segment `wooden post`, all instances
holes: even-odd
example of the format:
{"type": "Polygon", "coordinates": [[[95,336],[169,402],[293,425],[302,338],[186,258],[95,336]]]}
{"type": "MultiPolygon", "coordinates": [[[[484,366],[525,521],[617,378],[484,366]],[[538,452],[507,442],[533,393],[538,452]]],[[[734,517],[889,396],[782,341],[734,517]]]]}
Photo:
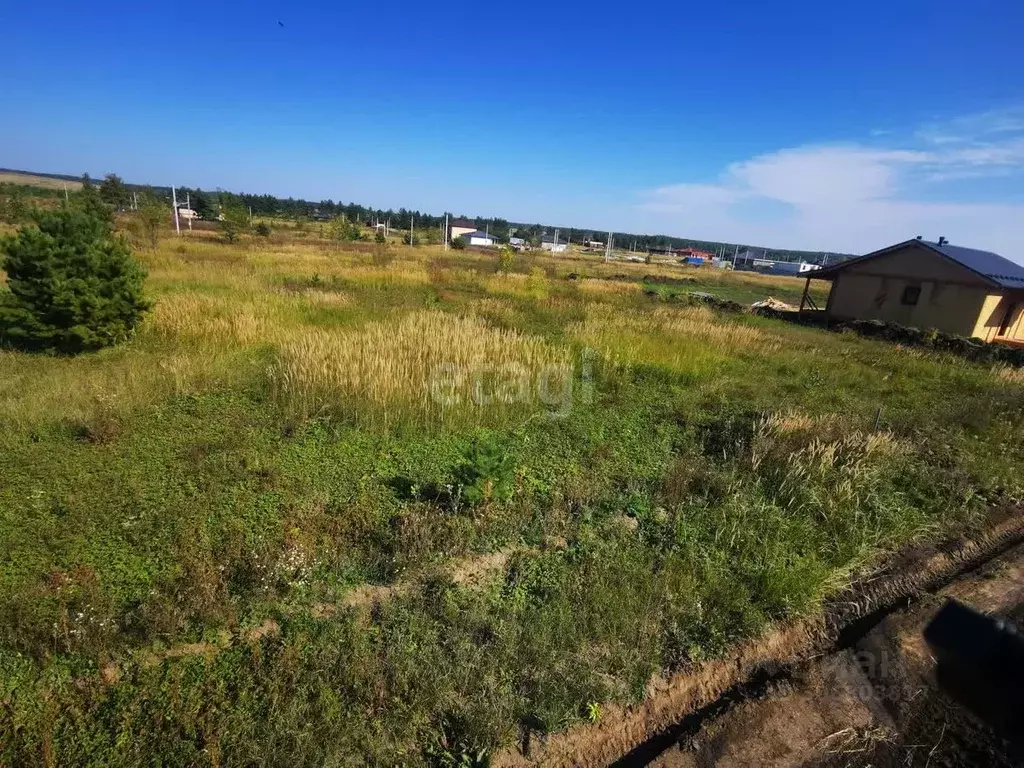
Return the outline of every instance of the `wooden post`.
{"type": "Polygon", "coordinates": [[[807,277],[805,283],[805,287],[803,292],[799,309],[799,313],[802,314],[803,313],[808,296],[809,293],[810,277],[807,277]]]}

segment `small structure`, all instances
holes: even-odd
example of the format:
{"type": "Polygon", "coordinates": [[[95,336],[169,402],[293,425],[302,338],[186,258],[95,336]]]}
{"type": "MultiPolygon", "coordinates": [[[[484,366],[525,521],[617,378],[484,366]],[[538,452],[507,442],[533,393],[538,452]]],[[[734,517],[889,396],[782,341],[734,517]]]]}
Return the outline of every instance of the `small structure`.
{"type": "Polygon", "coordinates": [[[563,242],[557,242],[555,238],[551,236],[545,235],[541,237],[541,249],[556,253],[566,252],[567,248],[567,243],[563,242]]]}
{"type": "Polygon", "coordinates": [[[514,248],[518,250],[525,250],[529,247],[526,239],[517,237],[509,237],[509,245],[514,248]]]}
{"type": "Polygon", "coordinates": [[[461,236],[476,232],[477,228],[476,224],[471,220],[458,218],[460,219],[454,219],[450,222],[449,233],[450,240],[454,240],[461,236]]]}
{"type": "Polygon", "coordinates": [[[178,214],[181,219],[186,220],[200,220],[201,216],[193,209],[182,206],[178,206],[178,214]]]}
{"type": "Polygon", "coordinates": [[[495,245],[495,238],[484,231],[475,230],[458,236],[465,238],[467,244],[473,246],[480,246],[489,247],[495,245]]]}
{"type": "Polygon", "coordinates": [[[934,329],[961,336],[976,337],[986,341],[1024,342],[1024,327],[1021,310],[1024,305],[1024,267],[995,253],[952,245],[944,238],[932,243],[919,238],[906,241],[833,266],[808,272],[800,309],[815,308],[808,295],[810,279],[830,280],[833,284],[825,311],[831,320],[879,320],[925,329],[934,329]]]}

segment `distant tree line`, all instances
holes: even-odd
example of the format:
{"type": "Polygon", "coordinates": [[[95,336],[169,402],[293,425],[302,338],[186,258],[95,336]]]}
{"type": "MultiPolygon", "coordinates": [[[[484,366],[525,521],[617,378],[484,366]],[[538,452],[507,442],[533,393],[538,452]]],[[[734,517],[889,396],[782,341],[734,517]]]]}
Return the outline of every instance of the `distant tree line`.
{"type": "MultiPolygon", "coordinates": [[[[404,208],[382,209],[327,199],[318,201],[215,190],[180,187],[176,190],[178,203],[183,206],[186,200],[203,219],[215,219],[222,215],[237,218],[242,211],[255,217],[272,217],[329,221],[341,218],[350,223],[368,225],[385,222],[391,230],[409,230],[411,226],[429,242],[434,240],[431,231],[439,233],[446,214],[432,214],[404,208]]],[[[805,261],[821,264],[826,254],[822,252],[775,249],[716,241],[709,241],[655,234],[614,233],[614,244],[617,249],[643,252],[687,248],[693,248],[727,257],[750,248],[762,258],[785,261],[805,261]]],[[[605,242],[608,233],[601,230],[515,222],[499,218],[456,216],[448,211],[449,218],[466,218],[502,242],[513,236],[520,237],[536,246],[545,235],[552,236],[558,230],[559,241],[580,244],[590,241],[605,242]]],[[[108,174],[99,185],[100,197],[117,210],[124,210],[134,203],[134,193],[153,204],[168,205],[172,197],[170,187],[125,184],[116,174],[108,174]]],[[[58,197],[63,195],[62,191],[0,184],[0,221],[12,206],[16,214],[23,210],[26,191],[34,196],[58,197]],[[22,192],[11,191],[15,187],[22,192]]],[[[828,255],[829,264],[853,255],[833,253],[828,255]]],[[[75,178],[54,174],[39,174],[61,179],[75,178]]],[[[92,181],[86,175],[78,179],[89,185],[92,181]]]]}

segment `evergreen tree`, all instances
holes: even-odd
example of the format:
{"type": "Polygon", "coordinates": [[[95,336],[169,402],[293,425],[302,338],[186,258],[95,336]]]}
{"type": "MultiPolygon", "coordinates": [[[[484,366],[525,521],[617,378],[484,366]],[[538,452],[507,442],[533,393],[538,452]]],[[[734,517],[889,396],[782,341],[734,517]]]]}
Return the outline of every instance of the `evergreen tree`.
{"type": "Polygon", "coordinates": [[[83,187],[71,198],[73,207],[90,217],[97,219],[108,225],[113,225],[113,217],[112,208],[104,202],[97,189],[92,183],[89,177],[86,173],[82,180],[83,187]]]}
{"type": "Polygon", "coordinates": [[[204,220],[210,220],[216,218],[216,213],[207,195],[200,190],[190,190],[191,199],[190,200],[192,209],[204,220]]]}
{"type": "Polygon", "coordinates": [[[129,206],[131,200],[131,196],[126,185],[120,177],[115,174],[108,174],[101,183],[99,187],[99,194],[101,199],[107,204],[118,210],[123,210],[129,206]]]}
{"type": "Polygon", "coordinates": [[[28,350],[51,350],[72,354],[108,346],[129,337],[149,306],[141,293],[145,274],[123,239],[114,236],[109,222],[76,210],[65,208],[38,214],[37,226],[25,225],[14,235],[0,241],[0,253],[4,254],[2,266],[7,275],[10,293],[0,299],[0,342],[28,350]]]}

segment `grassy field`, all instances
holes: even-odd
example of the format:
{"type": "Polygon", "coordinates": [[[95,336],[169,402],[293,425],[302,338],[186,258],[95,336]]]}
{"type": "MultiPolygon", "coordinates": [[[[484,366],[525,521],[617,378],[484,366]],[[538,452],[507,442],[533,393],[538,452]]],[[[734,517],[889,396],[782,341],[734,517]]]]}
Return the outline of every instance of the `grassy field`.
{"type": "Polygon", "coordinates": [[[955,359],[751,316],[722,314],[649,295],[644,288],[669,276],[691,289],[747,303],[768,295],[798,303],[803,281],[687,268],[524,255],[504,274],[495,254],[321,242],[314,234],[226,244],[202,237],[163,240],[157,249],[140,251],[155,307],[135,339],[124,346],[70,360],[0,351],[0,757],[1,765],[253,765],[476,764],[530,732],[550,732],[599,715],[601,702],[638,700],[651,676],[717,655],[772,623],[813,611],[871,559],[904,543],[976,525],[992,502],[1022,496],[1024,377],[955,359]]]}
{"type": "Polygon", "coordinates": [[[66,181],[39,175],[8,172],[0,172],[0,185],[7,184],[36,187],[41,189],[54,190],[62,190],[66,187],[69,192],[78,191],[82,186],[81,181],[66,181]]]}

